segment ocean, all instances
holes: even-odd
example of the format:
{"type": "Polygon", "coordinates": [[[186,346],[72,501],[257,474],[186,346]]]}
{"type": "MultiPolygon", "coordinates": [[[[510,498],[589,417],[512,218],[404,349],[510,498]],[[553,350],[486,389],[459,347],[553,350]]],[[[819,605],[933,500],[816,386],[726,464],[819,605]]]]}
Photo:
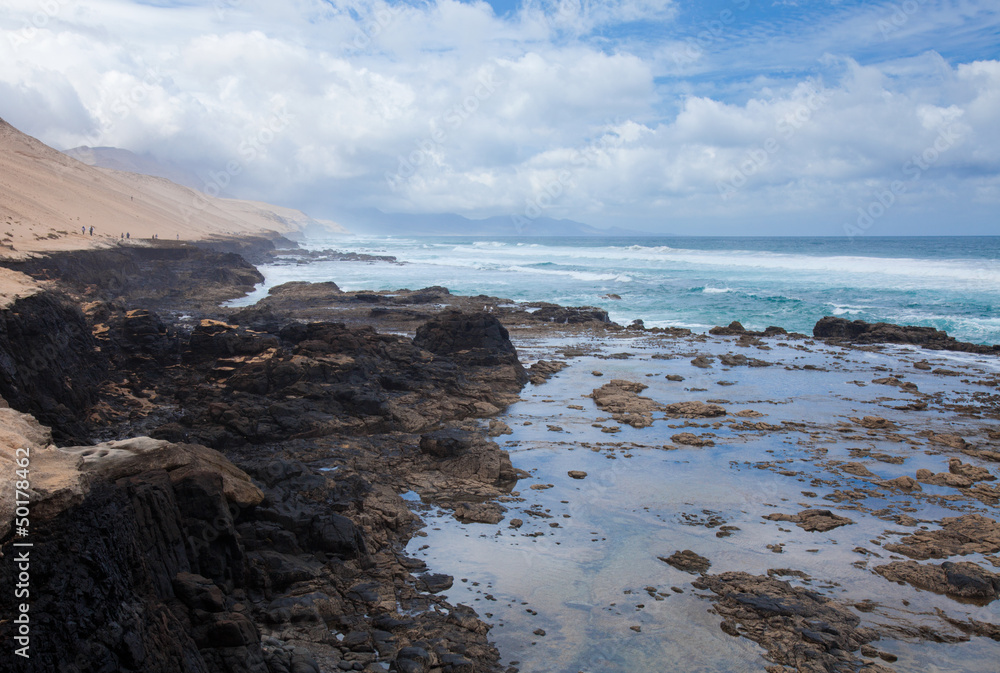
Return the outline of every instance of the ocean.
{"type": "Polygon", "coordinates": [[[809,334],[817,320],[827,314],[852,319],[930,326],[945,330],[960,340],[978,343],[1000,343],[1000,237],[810,237],[476,238],[344,236],[303,241],[303,247],[395,256],[403,264],[330,262],[292,265],[282,261],[261,268],[268,282],[240,304],[253,303],[271,286],[291,280],[334,281],[344,290],[388,290],[442,285],[459,294],[497,296],[519,301],[544,301],[568,305],[591,305],[606,309],[614,321],[624,324],[641,318],[647,327],[679,326],[701,331],[736,320],[757,331],[771,325],[809,334]]]}

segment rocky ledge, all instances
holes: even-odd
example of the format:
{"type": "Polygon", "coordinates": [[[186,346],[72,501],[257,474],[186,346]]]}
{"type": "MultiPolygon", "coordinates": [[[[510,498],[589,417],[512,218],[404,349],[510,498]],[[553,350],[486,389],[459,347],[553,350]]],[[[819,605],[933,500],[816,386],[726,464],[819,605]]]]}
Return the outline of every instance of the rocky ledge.
{"type": "Polygon", "coordinates": [[[993,354],[1000,353],[1000,345],[981,345],[958,341],[945,332],[931,327],[917,326],[905,326],[882,322],[870,323],[860,320],[849,321],[843,318],[827,316],[818,321],[813,330],[813,337],[859,344],[871,344],[886,343],[918,345],[926,349],[993,354]]]}
{"type": "MultiPolygon", "coordinates": [[[[463,672],[500,670],[484,624],[470,607],[450,604],[435,594],[451,584],[402,551],[421,523],[398,494],[412,489],[468,521],[504,513],[488,501],[510,492],[519,477],[506,452],[488,437],[484,421],[515,400],[528,377],[502,323],[489,312],[440,309],[416,327],[414,338],[377,332],[372,326],[328,321],[331,312],[299,304],[294,318],[278,303],[234,313],[218,308],[219,300],[244,293],[258,278],[256,270],[233,252],[182,246],[58,256],[24,263],[20,269],[49,282],[49,290],[18,301],[0,312],[0,466],[12,471],[18,448],[30,451],[32,572],[32,636],[42,647],[16,670],[302,673],[336,670],[463,672]]],[[[0,494],[0,572],[14,576],[12,493],[0,494]]],[[[0,595],[0,613],[15,614],[13,591],[0,595]]],[[[10,643],[14,624],[0,622],[0,637],[10,643]]],[[[311,285],[297,295],[340,291],[311,285]]],[[[0,670],[13,670],[8,656],[0,670]]]]}

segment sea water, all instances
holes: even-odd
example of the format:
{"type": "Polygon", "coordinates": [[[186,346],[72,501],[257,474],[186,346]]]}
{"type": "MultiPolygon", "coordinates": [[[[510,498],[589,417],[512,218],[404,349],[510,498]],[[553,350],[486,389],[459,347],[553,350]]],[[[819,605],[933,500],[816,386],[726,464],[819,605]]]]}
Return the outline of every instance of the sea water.
{"type": "Polygon", "coordinates": [[[816,237],[524,238],[352,237],[305,241],[303,247],[395,256],[401,263],[321,262],[303,265],[278,262],[261,268],[268,282],[242,304],[255,302],[270,286],[291,280],[334,281],[344,290],[388,290],[442,285],[459,294],[500,296],[514,300],[597,306],[606,309],[614,321],[624,324],[641,318],[647,326],[679,326],[701,331],[739,319],[749,330],[775,325],[809,334],[818,319],[827,316],[937,327],[965,342],[1000,344],[1000,237],[816,237]]]}

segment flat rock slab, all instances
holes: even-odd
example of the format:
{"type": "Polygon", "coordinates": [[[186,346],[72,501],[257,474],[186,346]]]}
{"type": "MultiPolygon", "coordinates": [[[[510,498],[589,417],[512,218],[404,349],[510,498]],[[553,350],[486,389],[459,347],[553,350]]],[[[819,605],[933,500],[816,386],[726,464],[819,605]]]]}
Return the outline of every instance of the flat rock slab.
{"type": "Polygon", "coordinates": [[[853,524],[851,519],[833,514],[830,510],[807,509],[793,515],[776,513],[762,517],[768,520],[793,522],[799,527],[812,532],[826,532],[841,526],[853,524]]]}
{"type": "Polygon", "coordinates": [[[968,514],[960,517],[947,517],[942,519],[942,527],[935,531],[919,531],[901,539],[898,544],[885,545],[885,550],[902,554],[917,560],[981,553],[990,554],[1000,551],[1000,523],[979,514],[968,514]]]}
{"type": "Polygon", "coordinates": [[[875,572],[891,581],[907,583],[917,588],[947,595],[952,598],[968,600],[985,605],[1000,597],[1000,575],[988,571],[973,563],[965,562],[946,562],[939,564],[921,564],[914,561],[905,561],[892,563],[874,568],[875,572]]]}
{"type": "Polygon", "coordinates": [[[708,559],[697,554],[691,550],[684,550],[678,551],[668,557],[657,557],[662,561],[680,570],[694,574],[707,572],[712,563],[708,559]]]}
{"type": "MultiPolygon", "coordinates": [[[[695,588],[713,591],[715,610],[723,619],[720,628],[729,635],[747,638],[766,648],[769,661],[797,670],[812,672],[858,670],[864,662],[852,653],[879,636],[874,629],[859,626],[860,618],[844,605],[810,590],[794,587],[787,582],[764,576],[756,576],[743,572],[729,572],[716,575],[705,575],[692,583],[695,588]]],[[[887,670],[870,668],[865,670],[887,670]]]]}
{"type": "Polygon", "coordinates": [[[498,504],[492,503],[463,503],[456,508],[454,514],[455,518],[464,523],[478,523],[495,524],[500,522],[504,517],[504,508],[498,504]]]}

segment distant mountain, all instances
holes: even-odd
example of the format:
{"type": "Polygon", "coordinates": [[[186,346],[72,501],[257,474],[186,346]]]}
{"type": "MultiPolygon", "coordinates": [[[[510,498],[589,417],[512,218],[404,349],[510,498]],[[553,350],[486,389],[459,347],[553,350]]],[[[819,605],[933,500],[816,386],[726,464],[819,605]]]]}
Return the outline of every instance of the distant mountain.
{"type": "Polygon", "coordinates": [[[149,154],[140,155],[124,149],[112,147],[94,147],[82,146],[63,151],[65,154],[90,166],[164,178],[181,185],[200,191],[204,184],[193,171],[188,170],[174,163],[161,161],[149,154]]]}
{"type": "Polygon", "coordinates": [[[373,208],[337,211],[336,220],[354,233],[371,235],[416,236],[574,236],[580,237],[599,236],[648,236],[650,233],[619,228],[600,229],[577,221],[541,217],[533,220],[513,218],[509,216],[496,216],[484,219],[472,219],[456,214],[389,214],[373,208]]]}
{"type": "Polygon", "coordinates": [[[88,165],[54,149],[27,135],[0,119],[0,221],[0,257],[22,257],[34,253],[121,245],[127,235],[130,245],[153,237],[189,241],[231,236],[279,234],[288,237],[307,235],[318,229],[331,233],[347,233],[339,225],[311,218],[298,210],[256,202],[214,198],[161,177],[88,165]]]}

